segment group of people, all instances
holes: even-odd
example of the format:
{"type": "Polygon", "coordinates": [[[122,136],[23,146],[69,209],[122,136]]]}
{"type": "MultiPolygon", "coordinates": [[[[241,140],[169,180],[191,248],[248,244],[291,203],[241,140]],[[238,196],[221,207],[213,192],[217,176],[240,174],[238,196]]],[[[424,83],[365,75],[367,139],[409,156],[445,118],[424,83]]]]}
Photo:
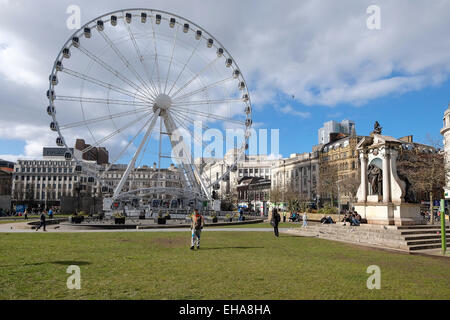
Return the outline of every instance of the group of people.
{"type": "Polygon", "coordinates": [[[340,221],[345,223],[344,224],[344,226],[348,223],[352,226],[359,226],[361,223],[361,215],[360,215],[355,211],[348,211],[344,213],[344,218],[340,221]]]}

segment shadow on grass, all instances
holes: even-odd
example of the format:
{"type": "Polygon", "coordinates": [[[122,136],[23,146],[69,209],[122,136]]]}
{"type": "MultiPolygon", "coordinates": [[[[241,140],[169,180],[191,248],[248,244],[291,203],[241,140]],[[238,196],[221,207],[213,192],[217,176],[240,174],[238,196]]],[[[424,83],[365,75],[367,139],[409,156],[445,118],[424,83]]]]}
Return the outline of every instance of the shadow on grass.
{"type": "Polygon", "coordinates": [[[214,250],[231,249],[261,249],[265,247],[248,247],[240,246],[236,246],[234,247],[210,247],[204,248],[204,247],[200,249],[200,251],[209,250],[214,250]]]}
{"type": "MultiPolygon", "coordinates": [[[[37,266],[41,265],[50,264],[64,265],[68,266],[71,265],[75,265],[80,266],[87,265],[91,264],[91,262],[85,261],[74,261],[69,260],[65,261],[54,261],[40,262],[23,264],[22,266],[37,266]]],[[[17,265],[0,265],[0,267],[15,267],[19,265],[17,265]]]]}

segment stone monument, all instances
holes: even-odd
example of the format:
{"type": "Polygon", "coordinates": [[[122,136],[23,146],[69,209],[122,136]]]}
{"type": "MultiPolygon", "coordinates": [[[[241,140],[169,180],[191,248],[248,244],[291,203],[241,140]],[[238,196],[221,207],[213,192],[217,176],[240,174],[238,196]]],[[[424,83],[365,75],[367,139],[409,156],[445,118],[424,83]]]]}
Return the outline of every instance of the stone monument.
{"type": "Polygon", "coordinates": [[[444,189],[444,193],[445,199],[450,199],[450,143],[450,102],[448,106],[448,107],[444,113],[443,123],[443,127],[440,132],[443,135],[444,139],[445,171],[445,179],[446,181],[444,189]]]}
{"type": "Polygon", "coordinates": [[[361,173],[361,183],[357,192],[357,202],[354,209],[370,224],[393,225],[408,225],[421,224],[422,220],[420,214],[420,205],[415,203],[409,203],[404,199],[407,194],[406,182],[401,180],[397,173],[397,163],[398,151],[403,143],[399,140],[389,136],[382,135],[382,128],[376,120],[373,131],[369,137],[365,137],[357,144],[357,152],[359,152],[361,173]]]}

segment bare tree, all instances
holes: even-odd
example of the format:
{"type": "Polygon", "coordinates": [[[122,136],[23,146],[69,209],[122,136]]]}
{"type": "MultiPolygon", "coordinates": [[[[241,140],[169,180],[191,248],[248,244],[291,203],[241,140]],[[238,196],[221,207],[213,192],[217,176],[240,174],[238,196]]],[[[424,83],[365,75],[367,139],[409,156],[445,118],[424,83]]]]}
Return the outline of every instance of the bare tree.
{"type": "Polygon", "coordinates": [[[417,147],[412,150],[402,150],[398,163],[398,171],[401,176],[406,177],[412,189],[417,195],[424,194],[428,197],[430,203],[429,207],[431,218],[431,223],[434,223],[433,206],[433,200],[437,198],[440,199],[443,195],[443,188],[445,184],[445,176],[444,155],[441,151],[441,145],[439,141],[428,138],[433,148],[422,146],[417,147]]]}
{"type": "Polygon", "coordinates": [[[359,169],[356,173],[348,174],[344,176],[343,177],[340,181],[340,190],[349,197],[351,206],[352,206],[356,198],[357,191],[361,182],[360,173],[359,169]]]}
{"type": "Polygon", "coordinates": [[[321,198],[329,199],[331,200],[331,204],[333,207],[335,197],[337,197],[337,186],[338,178],[337,167],[332,165],[328,165],[320,168],[319,177],[319,181],[317,187],[317,191],[321,198]]]}
{"type": "Polygon", "coordinates": [[[270,192],[270,201],[277,207],[279,203],[283,201],[284,199],[284,191],[278,186],[276,186],[272,188],[270,192]]]}

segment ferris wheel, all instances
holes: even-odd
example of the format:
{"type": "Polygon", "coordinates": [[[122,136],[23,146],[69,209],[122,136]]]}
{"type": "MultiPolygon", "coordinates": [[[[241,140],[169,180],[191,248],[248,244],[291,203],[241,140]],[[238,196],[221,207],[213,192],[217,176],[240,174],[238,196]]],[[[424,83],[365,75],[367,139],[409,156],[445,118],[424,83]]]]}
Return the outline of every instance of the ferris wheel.
{"type": "Polygon", "coordinates": [[[105,178],[113,164],[127,164],[126,169],[112,195],[113,200],[132,194],[175,192],[172,188],[151,187],[130,191],[123,188],[135,168],[150,161],[158,162],[158,167],[168,159],[176,163],[182,177],[182,189],[185,194],[200,199],[211,199],[212,190],[236,168],[236,163],[244,157],[248,144],[252,122],[251,100],[245,80],[236,62],[219,41],[203,28],[183,17],[167,12],[150,9],[126,9],[109,13],[92,20],[79,29],[66,41],[55,60],[49,80],[47,113],[53,118],[49,128],[57,133],[56,144],[66,148],[65,158],[83,165],[100,184],[104,186],[105,178]],[[237,133],[233,146],[237,156],[226,166],[227,170],[213,177],[202,171],[201,165],[194,160],[192,149],[200,148],[203,156],[209,145],[195,134],[199,127],[203,130],[233,130],[237,133]],[[101,172],[83,161],[83,155],[98,147],[105,147],[109,150],[110,162],[101,172]],[[89,146],[77,154],[72,147],[77,137],[83,137],[89,146]]]}

